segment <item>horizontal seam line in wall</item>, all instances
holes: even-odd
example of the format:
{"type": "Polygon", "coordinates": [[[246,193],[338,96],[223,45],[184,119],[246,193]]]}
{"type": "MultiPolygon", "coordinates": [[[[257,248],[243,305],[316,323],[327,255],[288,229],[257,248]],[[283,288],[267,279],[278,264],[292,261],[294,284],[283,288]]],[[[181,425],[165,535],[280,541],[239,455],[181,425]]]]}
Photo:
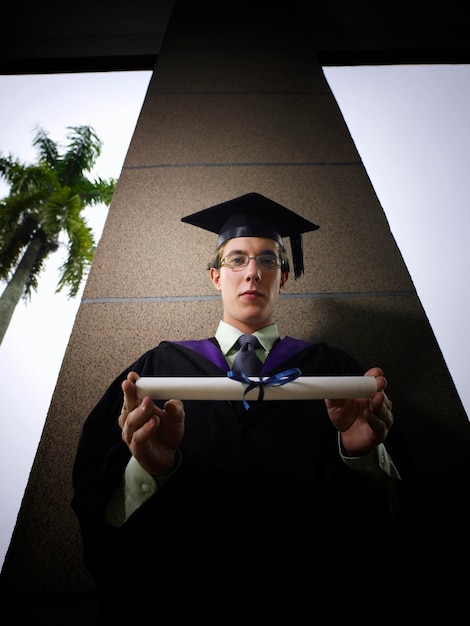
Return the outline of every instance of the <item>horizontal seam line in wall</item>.
{"type": "Polygon", "coordinates": [[[304,90],[300,91],[294,90],[275,90],[271,91],[267,90],[200,90],[202,91],[192,90],[181,91],[175,90],[164,90],[148,94],[148,97],[155,98],[162,95],[244,95],[248,96],[255,95],[283,95],[287,96],[306,95],[320,95],[331,96],[331,92],[326,88],[318,86],[318,89],[312,90],[304,90]]]}
{"type": "Polygon", "coordinates": [[[142,165],[128,166],[123,166],[123,170],[153,169],[162,168],[206,167],[257,167],[261,166],[266,167],[285,167],[308,166],[356,166],[361,164],[359,160],[358,161],[344,162],[244,162],[222,163],[208,163],[204,162],[198,163],[177,163],[142,165]]]}
{"type": "MultiPolygon", "coordinates": [[[[181,302],[204,301],[217,301],[222,299],[219,295],[207,296],[183,296],[149,297],[122,297],[86,298],[82,299],[81,304],[119,303],[156,302],[181,302]]],[[[346,299],[376,297],[410,297],[416,294],[412,291],[373,291],[375,292],[327,293],[309,293],[287,294],[280,294],[279,299],[326,299],[333,298],[346,299]]]]}

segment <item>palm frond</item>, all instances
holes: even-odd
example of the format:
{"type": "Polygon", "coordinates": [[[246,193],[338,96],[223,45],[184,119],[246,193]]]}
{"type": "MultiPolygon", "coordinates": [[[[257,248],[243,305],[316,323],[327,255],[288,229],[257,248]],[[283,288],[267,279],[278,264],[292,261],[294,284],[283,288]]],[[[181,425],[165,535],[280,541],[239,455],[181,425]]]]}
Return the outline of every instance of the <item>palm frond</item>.
{"type": "Polygon", "coordinates": [[[38,128],[32,143],[37,149],[40,161],[43,161],[48,164],[50,168],[55,169],[57,166],[59,159],[59,153],[57,145],[54,141],[50,139],[48,134],[43,128],[38,128]]]}
{"type": "Polygon", "coordinates": [[[57,183],[55,175],[48,166],[42,163],[31,165],[22,164],[11,156],[5,157],[0,157],[0,174],[10,188],[10,195],[15,194],[22,194],[34,191],[38,189],[51,190],[57,183]]]}
{"type": "Polygon", "coordinates": [[[76,126],[74,127],[68,127],[70,132],[67,136],[69,142],[67,151],[63,157],[61,163],[61,177],[63,185],[73,186],[82,178],[85,172],[91,171],[96,161],[101,154],[102,144],[92,127],[88,126],[76,126]]]}
{"type": "Polygon", "coordinates": [[[88,206],[99,204],[104,204],[109,207],[115,190],[116,182],[115,178],[107,181],[98,177],[93,182],[87,179],[83,179],[80,188],[80,195],[84,203],[88,206]]]}
{"type": "Polygon", "coordinates": [[[69,241],[67,258],[60,268],[61,274],[57,290],[57,292],[61,291],[66,284],[69,287],[68,296],[70,298],[76,295],[83,279],[86,275],[91,265],[95,250],[95,243],[92,230],[88,227],[83,219],[80,218],[76,219],[70,219],[68,226],[68,235],[69,241]]]}

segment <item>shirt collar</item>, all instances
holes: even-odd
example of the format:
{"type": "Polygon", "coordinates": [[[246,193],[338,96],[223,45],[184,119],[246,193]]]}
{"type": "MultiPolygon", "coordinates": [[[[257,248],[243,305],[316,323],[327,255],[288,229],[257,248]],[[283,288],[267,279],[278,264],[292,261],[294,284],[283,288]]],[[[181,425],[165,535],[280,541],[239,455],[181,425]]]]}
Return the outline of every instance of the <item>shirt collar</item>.
{"type": "MultiPolygon", "coordinates": [[[[236,342],[241,334],[243,334],[240,330],[229,324],[223,321],[220,321],[215,336],[225,357],[234,349],[236,342]]],[[[279,337],[277,324],[272,324],[253,333],[256,336],[267,353],[269,353],[273,345],[279,337]]]]}

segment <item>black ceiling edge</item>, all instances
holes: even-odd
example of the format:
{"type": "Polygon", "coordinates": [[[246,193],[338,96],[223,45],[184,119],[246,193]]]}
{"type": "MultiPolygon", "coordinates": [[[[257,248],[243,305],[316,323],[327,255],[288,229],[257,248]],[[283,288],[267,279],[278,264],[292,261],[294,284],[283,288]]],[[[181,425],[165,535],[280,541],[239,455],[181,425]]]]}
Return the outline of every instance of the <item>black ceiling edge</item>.
{"type": "Polygon", "coordinates": [[[72,58],[26,59],[0,59],[0,74],[4,75],[72,73],[99,72],[153,70],[157,59],[157,55],[145,55],[143,56],[123,56],[101,57],[72,58]]]}
{"type": "Polygon", "coordinates": [[[397,65],[446,64],[470,64],[470,48],[461,49],[431,49],[401,50],[397,49],[385,50],[317,50],[316,55],[321,65],[326,67],[331,66],[397,65]]]}
{"type": "MultiPolygon", "coordinates": [[[[75,73],[154,70],[158,55],[154,55],[68,58],[59,58],[39,59],[35,58],[15,59],[0,59],[0,75],[75,73]]],[[[376,50],[316,50],[316,56],[323,67],[333,66],[395,65],[414,64],[470,64],[470,49],[460,49],[376,50]]]]}

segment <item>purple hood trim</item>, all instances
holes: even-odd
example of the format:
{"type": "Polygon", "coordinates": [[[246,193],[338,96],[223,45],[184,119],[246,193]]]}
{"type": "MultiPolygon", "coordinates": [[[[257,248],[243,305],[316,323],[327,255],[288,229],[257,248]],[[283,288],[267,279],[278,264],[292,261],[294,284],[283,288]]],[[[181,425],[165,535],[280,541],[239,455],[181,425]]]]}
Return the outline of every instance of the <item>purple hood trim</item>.
{"type": "MultiPolygon", "coordinates": [[[[289,358],[311,345],[311,344],[305,341],[296,339],[287,336],[278,342],[269,354],[262,369],[261,376],[265,371],[267,372],[276,368],[289,358]]],[[[215,364],[224,371],[228,371],[229,367],[224,356],[217,345],[207,338],[202,340],[193,340],[174,342],[198,353],[215,364]]]]}

